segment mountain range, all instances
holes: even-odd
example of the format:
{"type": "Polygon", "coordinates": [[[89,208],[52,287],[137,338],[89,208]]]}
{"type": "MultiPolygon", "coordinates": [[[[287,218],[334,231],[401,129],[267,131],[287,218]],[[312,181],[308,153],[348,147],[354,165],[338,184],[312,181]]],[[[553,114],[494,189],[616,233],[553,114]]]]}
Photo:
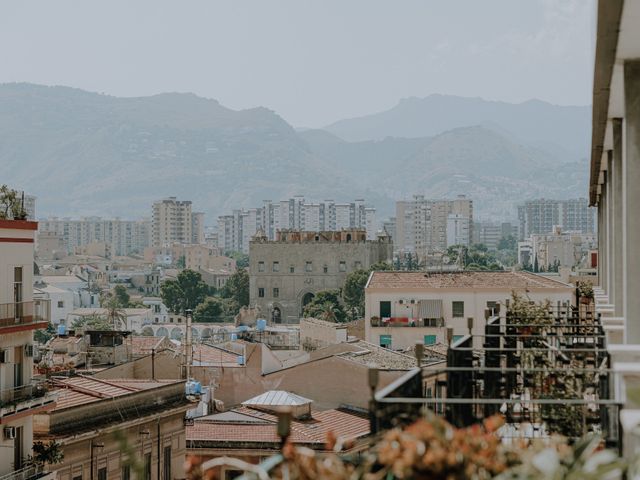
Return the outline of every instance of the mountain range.
{"type": "Polygon", "coordinates": [[[434,198],[464,194],[474,199],[476,212],[481,218],[514,218],[514,203],[540,196],[562,198],[585,196],[588,177],[587,158],[590,107],[561,107],[537,101],[514,104],[444,96],[403,100],[391,110],[366,117],[339,121],[323,129],[298,131],[273,111],[260,107],[236,112],[215,101],[190,94],[168,93],[145,97],[121,98],[70,88],[16,83],[0,85],[0,181],[38,196],[38,215],[80,216],[93,215],[129,217],[150,216],[151,202],[170,195],[193,200],[195,209],[207,212],[207,224],[214,224],[216,216],[235,209],[260,205],[264,199],[281,200],[297,194],[313,200],[349,201],[361,197],[378,208],[379,218],[394,214],[394,201],[421,194],[434,198]]]}

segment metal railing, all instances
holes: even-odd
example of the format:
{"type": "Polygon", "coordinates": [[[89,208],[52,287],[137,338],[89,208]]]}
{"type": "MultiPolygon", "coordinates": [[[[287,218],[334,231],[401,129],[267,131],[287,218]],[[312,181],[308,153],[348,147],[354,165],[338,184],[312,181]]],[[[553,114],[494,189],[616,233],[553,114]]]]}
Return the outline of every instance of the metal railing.
{"type": "Polygon", "coordinates": [[[444,319],[428,319],[404,317],[391,317],[387,319],[370,318],[369,322],[372,327],[380,327],[384,328],[389,327],[394,328],[421,327],[442,328],[445,324],[444,319]]]}
{"type": "Polygon", "coordinates": [[[6,303],[0,304],[0,328],[6,327],[10,327],[18,325],[26,325],[35,323],[46,322],[50,321],[50,304],[49,300],[33,300],[33,301],[6,303]]]}
{"type": "Polygon", "coordinates": [[[0,407],[5,407],[11,405],[15,405],[22,402],[38,398],[44,397],[48,391],[48,387],[46,381],[37,381],[29,384],[10,389],[4,389],[0,391],[0,407]]]}
{"type": "Polygon", "coordinates": [[[0,476],[0,480],[30,480],[35,479],[41,477],[44,473],[44,469],[42,465],[32,464],[27,466],[13,472],[0,476]]]}

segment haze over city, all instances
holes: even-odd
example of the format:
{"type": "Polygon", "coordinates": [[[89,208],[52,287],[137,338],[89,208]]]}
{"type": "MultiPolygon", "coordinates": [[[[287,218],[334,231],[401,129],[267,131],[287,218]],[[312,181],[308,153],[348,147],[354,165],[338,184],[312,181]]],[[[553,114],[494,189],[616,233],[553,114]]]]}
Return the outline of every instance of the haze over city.
{"type": "Polygon", "coordinates": [[[640,479],[640,215],[640,28],[640,0],[404,0],[232,0],[40,1],[0,4],[0,480],[312,480],[384,480],[640,479]]]}
{"type": "Polygon", "coordinates": [[[534,98],[560,105],[589,105],[593,50],[594,1],[526,1],[494,0],[487,9],[484,2],[450,1],[422,1],[392,2],[359,0],[347,2],[334,0],[321,2],[276,1],[219,2],[119,1],[98,4],[63,0],[55,2],[3,2],[0,24],[0,82],[23,82],[70,86],[117,96],[144,96],[167,92],[189,92],[216,99],[229,108],[242,109],[265,105],[296,127],[322,127],[335,121],[391,109],[401,98],[439,93],[518,103],[534,98]]]}

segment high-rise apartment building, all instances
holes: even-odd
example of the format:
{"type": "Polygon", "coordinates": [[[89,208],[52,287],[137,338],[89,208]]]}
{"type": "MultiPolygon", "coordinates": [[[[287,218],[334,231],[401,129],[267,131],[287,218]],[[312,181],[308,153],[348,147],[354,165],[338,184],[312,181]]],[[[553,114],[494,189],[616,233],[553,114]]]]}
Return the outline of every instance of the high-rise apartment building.
{"type": "Polygon", "coordinates": [[[54,236],[62,238],[66,253],[74,253],[78,248],[97,243],[104,243],[112,255],[124,256],[133,253],[140,253],[151,244],[151,222],[146,219],[138,220],[104,219],[100,217],[86,217],[79,219],[73,219],[52,217],[39,222],[38,234],[44,238],[54,236]]]}
{"type": "Polygon", "coordinates": [[[518,218],[520,225],[520,239],[527,238],[533,234],[550,234],[557,225],[565,231],[585,233],[596,233],[596,210],[590,207],[586,198],[579,199],[561,200],[542,199],[530,200],[518,206],[518,218]]]}
{"type": "Polygon", "coordinates": [[[415,195],[412,200],[396,202],[394,249],[397,253],[408,253],[415,254],[420,258],[424,258],[431,253],[444,251],[449,245],[458,244],[468,245],[472,236],[473,214],[473,202],[464,196],[460,196],[454,200],[435,200],[425,199],[423,195],[415,195]]]}
{"type": "Polygon", "coordinates": [[[196,224],[196,238],[203,241],[194,242],[194,215],[192,212],[192,202],[187,200],[182,202],[175,197],[170,197],[153,203],[152,226],[152,246],[156,247],[176,243],[188,244],[195,243],[204,243],[204,225],[197,223],[203,221],[203,215],[199,213],[195,214],[196,224]]]}
{"type": "Polygon", "coordinates": [[[275,240],[278,231],[292,229],[314,232],[321,231],[337,231],[356,228],[367,230],[367,239],[371,240],[375,238],[377,229],[375,208],[367,206],[362,198],[350,203],[336,203],[332,200],[325,200],[321,202],[306,202],[303,196],[297,196],[290,199],[276,202],[266,199],[261,207],[244,210],[236,210],[230,215],[226,215],[218,217],[218,246],[222,252],[237,251],[248,253],[249,245],[252,237],[259,231],[264,232],[268,239],[275,240]]]}
{"type": "Polygon", "coordinates": [[[472,243],[481,244],[485,245],[490,250],[497,250],[499,244],[501,239],[511,236],[517,239],[519,234],[519,227],[509,222],[496,223],[488,222],[482,222],[474,224],[472,243]]]}

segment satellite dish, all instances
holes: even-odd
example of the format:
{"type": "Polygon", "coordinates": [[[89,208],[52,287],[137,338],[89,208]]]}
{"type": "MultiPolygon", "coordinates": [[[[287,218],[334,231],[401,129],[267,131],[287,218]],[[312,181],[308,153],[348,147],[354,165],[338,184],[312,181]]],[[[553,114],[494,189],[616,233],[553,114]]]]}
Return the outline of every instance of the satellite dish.
{"type": "Polygon", "coordinates": [[[445,264],[449,264],[450,262],[450,257],[446,255],[442,257],[442,262],[445,264]]]}

